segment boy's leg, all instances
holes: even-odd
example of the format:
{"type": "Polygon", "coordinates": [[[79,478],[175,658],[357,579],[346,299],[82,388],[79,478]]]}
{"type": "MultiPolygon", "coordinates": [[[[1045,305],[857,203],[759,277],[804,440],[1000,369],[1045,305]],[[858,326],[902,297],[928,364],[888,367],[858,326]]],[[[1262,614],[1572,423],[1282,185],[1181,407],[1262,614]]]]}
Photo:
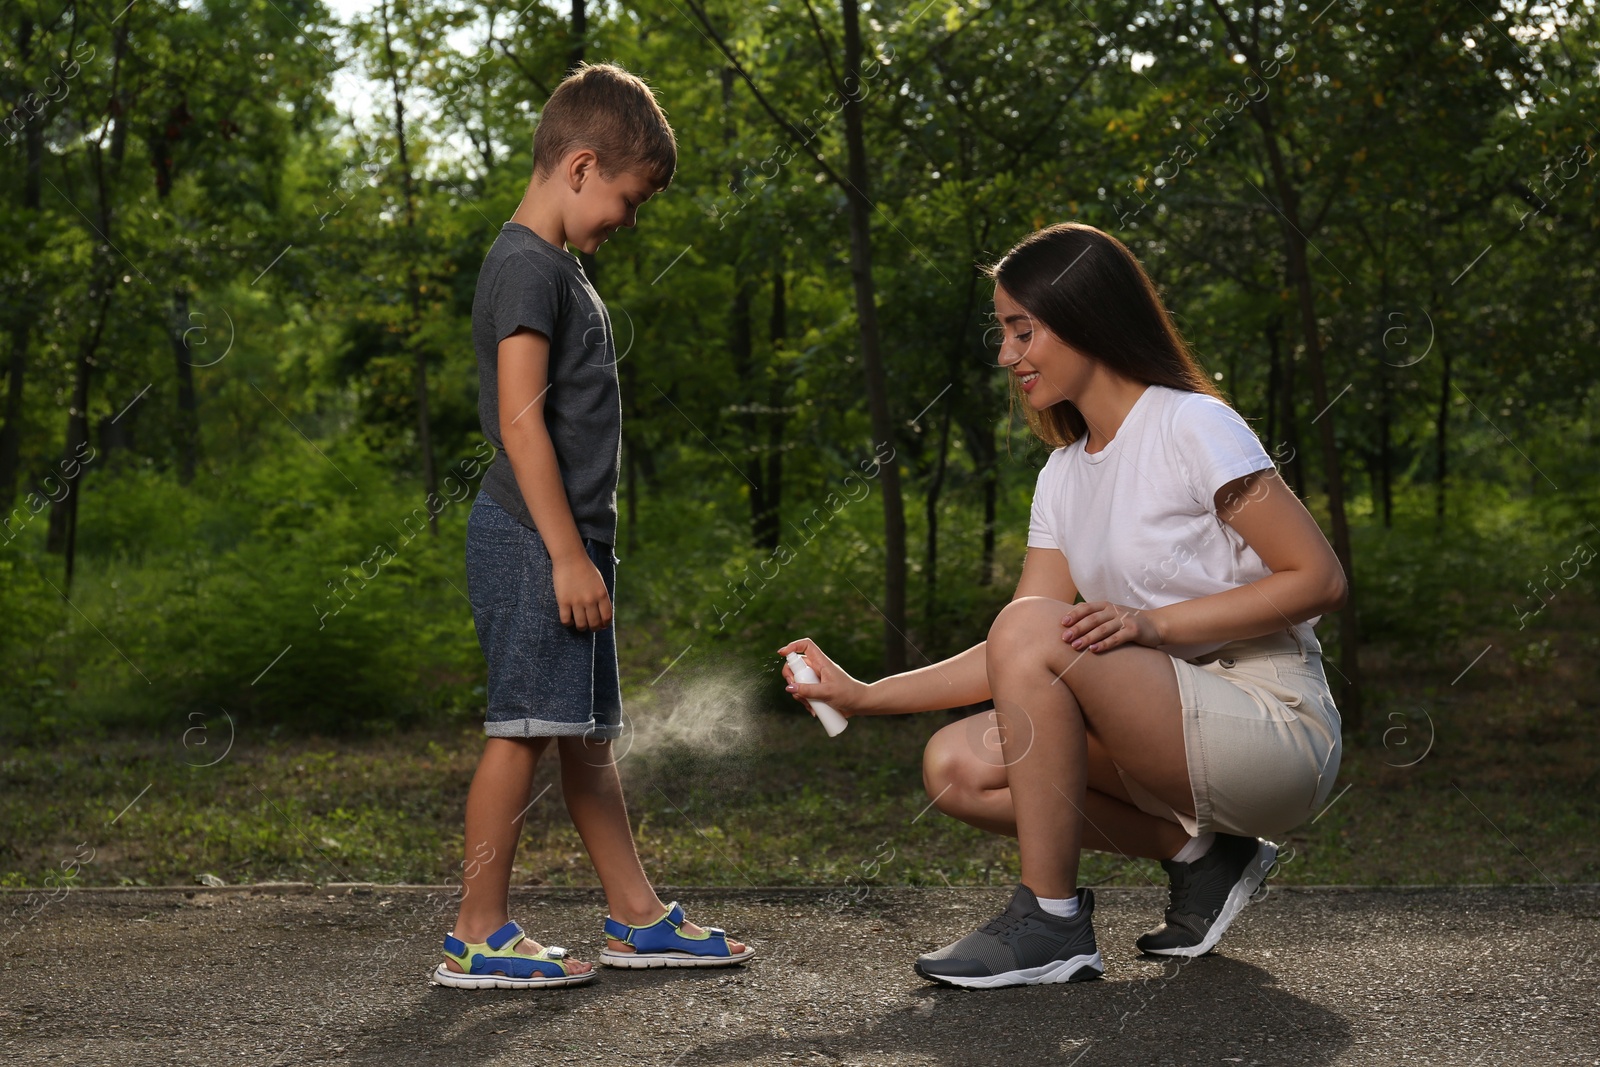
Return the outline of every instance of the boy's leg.
{"type": "MultiPolygon", "coordinates": [[[[563,792],[570,816],[584,843],[606,893],[609,915],[626,925],[642,925],[659,920],[666,909],[647,879],[638,857],[613,756],[612,741],[570,736],[558,738],[563,792]]],[[[608,944],[612,951],[632,951],[631,947],[610,938],[608,944]]],[[[683,931],[692,937],[700,934],[700,928],[685,921],[683,931]]],[[[730,939],[729,948],[734,954],[744,951],[745,945],[730,939]]]]}
{"type": "MultiPolygon", "coordinates": [[[[467,942],[481,942],[509,921],[508,892],[512,868],[538,761],[550,741],[549,737],[521,738],[489,737],[479,763],[467,799],[465,823],[465,860],[463,868],[463,895],[453,933],[467,942]]],[[[574,975],[592,970],[592,965],[568,959],[567,970],[574,975]]],[[[525,941],[524,948],[536,952],[543,946],[525,941]]],[[[459,970],[452,959],[445,961],[450,970],[459,970]]]]}

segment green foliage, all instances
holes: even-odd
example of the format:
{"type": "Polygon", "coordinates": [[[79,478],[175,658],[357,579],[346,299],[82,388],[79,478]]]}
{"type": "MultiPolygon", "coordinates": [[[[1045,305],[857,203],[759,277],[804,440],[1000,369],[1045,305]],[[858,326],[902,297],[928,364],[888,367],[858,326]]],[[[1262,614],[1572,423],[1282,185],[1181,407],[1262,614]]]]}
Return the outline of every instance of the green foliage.
{"type": "MultiPolygon", "coordinates": [[[[62,638],[41,662],[8,666],[7,692],[44,698],[54,668],[84,680],[81,712],[111,722],[172,723],[194,712],[324,731],[386,730],[473,703],[483,673],[469,610],[461,595],[466,502],[447,502],[439,515],[439,537],[429,534],[425,504],[353,445],[325,458],[309,449],[290,449],[236,473],[226,495],[209,499],[155,472],[110,479],[107,493],[89,480],[81,522],[98,532],[95,547],[104,553],[78,577],[69,613],[39,571],[51,557],[5,561],[20,580],[5,583],[3,615],[34,629],[6,648],[38,650],[47,621],[53,618],[62,638]],[[363,487],[358,496],[345,476],[363,487]]],[[[25,733],[47,730],[52,723],[11,707],[8,726],[25,733]]]]}
{"type": "MultiPolygon", "coordinates": [[[[795,2],[705,5],[710,22],[763,93],[759,101],[691,16],[626,3],[595,8],[580,40],[561,5],[534,4],[509,23],[488,3],[383,5],[340,27],[321,10],[212,6],[71,15],[25,0],[0,15],[1,77],[16,137],[0,157],[0,322],[8,352],[4,429],[16,446],[14,508],[57,475],[78,414],[99,455],[78,486],[72,586],[44,510],[0,548],[0,723],[9,736],[36,739],[227,713],[255,727],[368,732],[475,711],[482,672],[460,574],[466,501],[442,509],[437,539],[404,526],[424,498],[417,387],[424,373],[435,464],[478,448],[471,310],[479,263],[527,185],[537,109],[576,57],[617,60],[651,80],[679,134],[676,179],[588,263],[616,329],[624,405],[618,616],[625,674],[642,686],[675,661],[767,663],[771,648],[806,633],[863,676],[882,664],[886,536],[881,486],[839,508],[828,500],[878,447],[867,403],[846,187],[846,123],[836,90],[842,10],[795,2]],[[374,95],[369,115],[339,115],[331,76],[347,53],[374,95]],[[52,98],[41,95],[76,47],[93,51],[52,98]],[[772,493],[777,522],[762,527],[762,492],[772,493]]],[[[1512,8],[1264,8],[1247,23],[1198,0],[1144,5],[970,5],[868,13],[861,116],[875,293],[907,531],[907,637],[916,664],[977,641],[1015,584],[1033,479],[1042,456],[1008,414],[1006,378],[981,362],[990,291],[979,269],[1032,229],[1065,218],[1101,224],[1141,256],[1198,353],[1324,521],[1330,463],[1344,476],[1364,637],[1400,648],[1430,650],[1533,607],[1528,588],[1595,532],[1596,173],[1591,156],[1595,11],[1558,3],[1536,31],[1512,8]],[[1285,208],[1300,211],[1330,408],[1315,402],[1285,208]]],[[[1592,568],[1559,589],[1592,596],[1592,568]]]]}
{"type": "Polygon", "coordinates": [[[1470,506],[1463,505],[1442,525],[1426,511],[1432,500],[1417,495],[1401,502],[1393,529],[1370,523],[1357,530],[1357,582],[1362,590],[1362,625],[1365,638],[1392,647],[1404,656],[1428,659],[1454,653],[1461,638],[1491,627],[1506,627],[1520,633],[1541,620],[1545,606],[1557,599],[1593,599],[1596,561],[1600,561],[1600,533],[1577,527],[1558,509],[1517,497],[1493,485],[1476,485],[1470,506]]]}
{"type": "MultiPolygon", "coordinates": [[[[271,880],[448,883],[460,876],[462,804],[483,740],[475,724],[331,740],[273,732],[266,723],[211,720],[203,748],[182,722],[135,737],[68,738],[48,746],[11,745],[1,755],[0,885],[46,886],[74,859],[78,885],[192,884],[203,873],[234,883],[271,880]]],[[[1600,813],[1599,740],[1588,705],[1600,646],[1593,603],[1557,601],[1540,625],[1536,654],[1508,644],[1509,626],[1492,631],[1497,650],[1473,667],[1473,687],[1450,684],[1477,648],[1457,662],[1393,664],[1373,669],[1374,717],[1392,731],[1370,744],[1345,745],[1338,793],[1324,815],[1290,834],[1278,880],[1293,884],[1586,883],[1600,875],[1591,829],[1600,813]]],[[[930,807],[919,773],[925,739],[952,719],[943,713],[868,718],[831,740],[808,716],[747,708],[749,726],[736,747],[702,736],[630,750],[620,763],[641,857],[656,884],[843,885],[842,907],[883,885],[1002,885],[1018,877],[1015,842],[967,826],[930,807]]],[[[514,885],[594,885],[596,876],[562,804],[555,759],[541,765],[513,877],[514,885]]],[[[1148,885],[1162,876],[1153,862],[1086,852],[1080,879],[1086,884],[1148,885]]],[[[636,729],[650,726],[639,702],[649,678],[627,691],[636,729]]]]}
{"type": "Polygon", "coordinates": [[[36,724],[38,729],[53,730],[60,722],[66,694],[59,681],[60,676],[47,651],[68,624],[69,607],[39,571],[36,561],[13,547],[0,555],[0,707],[6,708],[6,717],[36,724]]]}

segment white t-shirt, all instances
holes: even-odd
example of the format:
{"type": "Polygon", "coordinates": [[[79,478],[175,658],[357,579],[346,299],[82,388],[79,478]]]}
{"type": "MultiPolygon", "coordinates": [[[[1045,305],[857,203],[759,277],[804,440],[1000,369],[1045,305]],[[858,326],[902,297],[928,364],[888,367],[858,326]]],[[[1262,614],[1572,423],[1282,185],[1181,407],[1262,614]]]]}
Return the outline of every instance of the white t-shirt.
{"type": "MultiPolygon", "coordinates": [[[[1244,419],[1226,403],[1208,395],[1149,384],[1132,407],[1114,437],[1099,453],[1086,453],[1084,437],[1052,452],[1038,477],[1031,514],[1027,546],[1062,550],[1084,601],[1105,601],[1141,609],[1151,609],[1216,593],[1262,579],[1272,572],[1236,531],[1216,516],[1215,491],[1241,476],[1274,467],[1272,461],[1244,419]]],[[[1160,646],[1173,657],[1189,659],[1217,649],[1227,642],[1217,641],[1201,644],[1160,646]]]]}

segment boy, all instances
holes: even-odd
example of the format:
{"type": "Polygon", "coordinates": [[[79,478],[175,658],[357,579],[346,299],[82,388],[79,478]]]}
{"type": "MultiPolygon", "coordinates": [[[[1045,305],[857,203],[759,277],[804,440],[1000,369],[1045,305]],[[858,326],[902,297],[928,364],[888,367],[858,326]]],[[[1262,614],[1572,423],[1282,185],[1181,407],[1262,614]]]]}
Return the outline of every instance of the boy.
{"type": "Polygon", "coordinates": [[[508,916],[508,889],[513,859],[538,759],[555,738],[565,801],[607,895],[604,963],[625,967],[723,966],[748,960],[754,949],[684,921],[682,908],[663,906],[642,870],[634,845],[610,743],[621,731],[621,707],[612,616],[620,438],[620,394],[609,317],[568,244],[591,255],[618,226],[634,227],[637,207],[670,182],[676,163],[675,135],[645,82],[612,64],[584,65],[560,84],[543,110],[534,138],[534,169],[525,197],[486,255],[473,304],[473,332],[480,377],[480,421],[496,451],[468,520],[467,575],[476,628],[488,664],[486,744],[466,801],[464,896],[434,982],[468,988],[526,988],[580,984],[596,977],[592,966],[530,941],[508,916]]]}

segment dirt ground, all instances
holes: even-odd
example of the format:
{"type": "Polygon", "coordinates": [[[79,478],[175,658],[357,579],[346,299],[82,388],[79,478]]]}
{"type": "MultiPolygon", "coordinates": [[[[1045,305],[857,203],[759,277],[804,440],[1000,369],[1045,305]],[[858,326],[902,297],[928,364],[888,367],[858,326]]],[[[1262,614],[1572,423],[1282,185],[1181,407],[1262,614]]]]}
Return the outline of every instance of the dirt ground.
{"type": "MultiPolygon", "coordinates": [[[[1105,889],[1098,894],[1096,929],[1108,973],[1098,982],[977,992],[936,987],[911,971],[915,955],[966,933],[1005,905],[1005,889],[851,889],[852,904],[836,889],[677,889],[691,916],[758,945],[759,956],[740,969],[604,972],[591,986],[540,992],[469,992],[431,986],[426,979],[454,909],[448,889],[286,885],[220,889],[74,890],[53,899],[14,890],[0,896],[0,1040],[9,1063],[198,1064],[524,1065],[545,1063],[906,1065],[1159,1064],[1600,1064],[1600,886],[1370,890],[1278,888],[1244,913],[1213,955],[1180,964],[1140,957],[1131,942],[1160,916],[1162,896],[1152,889],[1105,889]]],[[[602,898],[591,890],[518,890],[512,911],[533,935],[593,960],[601,943],[602,898]]]]}

